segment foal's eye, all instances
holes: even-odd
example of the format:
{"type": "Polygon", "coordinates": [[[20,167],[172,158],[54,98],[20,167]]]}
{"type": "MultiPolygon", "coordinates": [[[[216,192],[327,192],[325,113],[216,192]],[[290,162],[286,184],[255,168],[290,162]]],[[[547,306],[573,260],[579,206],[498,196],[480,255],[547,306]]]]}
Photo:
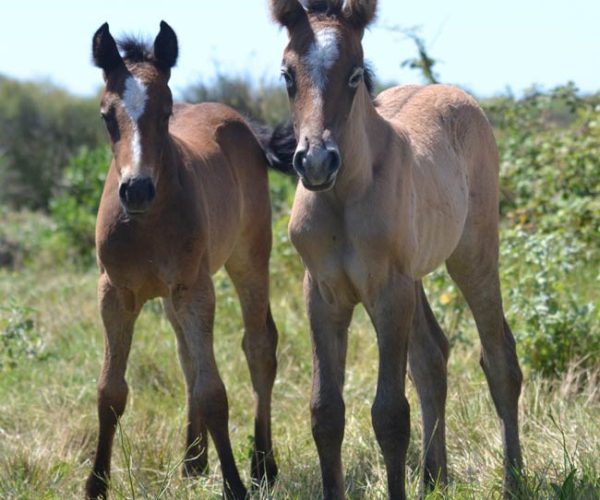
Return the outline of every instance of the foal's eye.
{"type": "Polygon", "coordinates": [[[364,75],[364,70],[362,67],[358,67],[353,70],[347,84],[352,88],[357,88],[360,83],[363,79],[364,75]]]}
{"type": "Polygon", "coordinates": [[[104,122],[111,139],[114,142],[118,142],[120,138],[120,135],[117,121],[114,112],[108,111],[110,112],[101,112],[101,117],[104,122]]]}
{"type": "Polygon", "coordinates": [[[293,73],[290,69],[286,67],[282,67],[281,73],[285,81],[286,86],[289,96],[292,97],[295,93],[295,79],[293,73]]]}

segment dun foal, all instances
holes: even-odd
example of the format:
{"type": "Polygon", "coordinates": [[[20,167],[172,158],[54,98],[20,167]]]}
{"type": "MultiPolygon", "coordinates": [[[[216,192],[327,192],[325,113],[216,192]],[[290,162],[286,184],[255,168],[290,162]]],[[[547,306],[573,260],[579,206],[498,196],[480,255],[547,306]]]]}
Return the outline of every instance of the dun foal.
{"type": "Polygon", "coordinates": [[[228,405],[225,388],[217,370],[213,349],[213,327],[215,297],[211,275],[224,265],[239,295],[244,323],[243,349],[247,358],[256,399],[254,451],[252,457],[252,476],[255,481],[273,480],[278,472],[272,453],[270,413],[272,388],[276,371],[277,331],[270,312],[268,266],[271,247],[271,217],[266,156],[252,131],[240,115],[222,104],[173,105],[168,80],[178,54],[177,36],[164,21],[152,48],[132,40],[121,43],[122,57],[106,23],[93,36],[93,57],[96,65],[104,70],[105,87],[101,103],[101,113],[109,134],[113,155],[99,210],[96,231],[97,256],[101,274],[98,285],[99,305],[105,330],[105,357],[98,384],[99,439],[94,465],[85,488],[89,498],[105,497],[110,470],[111,449],[117,422],[125,408],[128,389],[125,374],[135,321],[144,302],[155,297],[163,297],[165,311],[176,333],[179,356],[187,386],[188,416],[185,475],[201,474],[207,467],[207,430],[214,441],[221,464],[226,496],[241,499],[247,494],[235,464],[228,433],[228,405]]]}
{"type": "Polygon", "coordinates": [[[373,103],[368,86],[370,79],[364,65],[361,37],[376,11],[376,0],[304,1],[305,9],[298,0],[269,0],[274,18],[289,31],[289,43],[284,51],[282,71],[290,99],[298,145],[293,162],[301,180],[297,190],[289,226],[291,239],[306,265],[304,289],[313,345],[312,431],[319,454],[325,498],[344,498],[341,452],[345,416],[343,389],[348,326],[356,303],[363,303],[375,327],[379,349],[379,370],[376,396],[372,408],[372,424],[384,457],[390,498],[405,498],[405,461],[409,435],[409,405],[404,395],[407,357],[423,411],[423,466],[425,483],[446,482],[445,419],[447,341],[431,311],[420,280],[444,262],[474,314],[482,344],[481,361],[502,426],[506,492],[514,487],[514,473],[521,465],[517,410],[522,378],[515,352],[515,342],[504,317],[498,274],[498,155],[491,127],[476,102],[462,91],[444,85],[395,87],[385,91],[373,103]]]}

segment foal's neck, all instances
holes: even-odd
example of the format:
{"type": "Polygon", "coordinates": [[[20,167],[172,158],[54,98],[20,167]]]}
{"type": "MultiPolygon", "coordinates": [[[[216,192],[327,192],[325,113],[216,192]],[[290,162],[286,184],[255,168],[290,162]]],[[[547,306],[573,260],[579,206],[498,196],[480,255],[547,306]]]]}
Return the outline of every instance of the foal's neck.
{"type": "Polygon", "coordinates": [[[341,136],[340,149],[342,160],[342,165],[334,189],[335,196],[341,201],[351,201],[361,196],[370,185],[373,179],[373,168],[382,152],[378,150],[381,143],[381,138],[386,136],[389,131],[389,126],[377,112],[367,89],[364,85],[357,91],[352,108],[341,136]]]}

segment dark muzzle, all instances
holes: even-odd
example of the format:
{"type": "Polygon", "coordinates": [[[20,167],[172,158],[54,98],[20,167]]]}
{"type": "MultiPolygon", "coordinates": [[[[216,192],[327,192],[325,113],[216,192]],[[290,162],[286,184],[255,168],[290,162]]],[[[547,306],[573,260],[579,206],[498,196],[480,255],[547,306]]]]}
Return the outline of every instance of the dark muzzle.
{"type": "Polygon", "coordinates": [[[310,190],[316,191],[325,190],[331,188],[335,182],[336,175],[341,165],[341,158],[337,148],[322,146],[313,146],[306,149],[298,149],[294,155],[293,161],[293,165],[300,177],[305,187],[310,190]]]}
{"type": "Polygon", "coordinates": [[[135,177],[122,181],[119,187],[119,197],[122,205],[129,214],[143,213],[147,211],[155,197],[156,193],[154,183],[150,177],[135,177]]]}

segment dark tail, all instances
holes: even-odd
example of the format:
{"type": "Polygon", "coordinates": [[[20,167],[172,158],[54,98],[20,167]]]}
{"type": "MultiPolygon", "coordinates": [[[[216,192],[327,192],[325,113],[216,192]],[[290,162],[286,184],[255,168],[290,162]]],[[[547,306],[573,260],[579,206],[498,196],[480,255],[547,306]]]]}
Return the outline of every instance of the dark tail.
{"type": "Polygon", "coordinates": [[[257,138],[265,154],[267,160],[270,167],[286,175],[295,176],[297,175],[293,167],[293,156],[297,146],[297,142],[294,133],[293,127],[291,122],[280,123],[274,128],[253,121],[249,121],[249,125],[257,138]]]}

